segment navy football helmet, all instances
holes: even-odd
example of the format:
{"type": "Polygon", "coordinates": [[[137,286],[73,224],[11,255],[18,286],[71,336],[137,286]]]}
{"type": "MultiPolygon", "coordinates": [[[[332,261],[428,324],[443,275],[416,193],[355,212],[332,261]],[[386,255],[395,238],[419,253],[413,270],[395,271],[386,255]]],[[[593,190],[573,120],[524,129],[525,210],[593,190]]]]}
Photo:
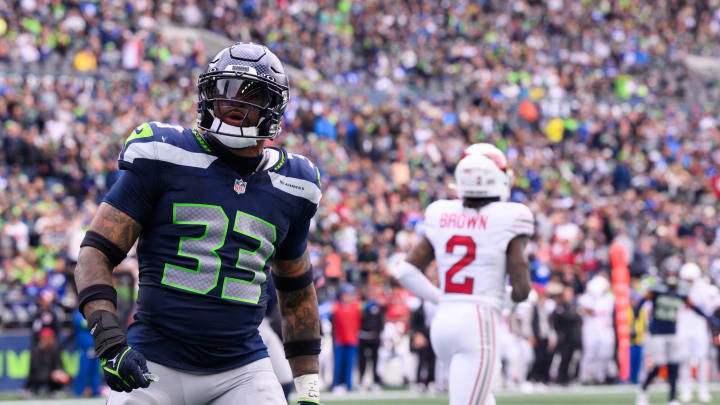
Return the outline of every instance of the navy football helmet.
{"type": "Polygon", "coordinates": [[[282,64],[275,54],[266,47],[255,43],[238,42],[220,51],[209,64],[205,73],[201,74],[198,81],[199,99],[197,110],[197,126],[215,136],[227,145],[245,141],[237,138],[262,139],[272,139],[281,132],[281,119],[289,100],[289,81],[282,64]]]}

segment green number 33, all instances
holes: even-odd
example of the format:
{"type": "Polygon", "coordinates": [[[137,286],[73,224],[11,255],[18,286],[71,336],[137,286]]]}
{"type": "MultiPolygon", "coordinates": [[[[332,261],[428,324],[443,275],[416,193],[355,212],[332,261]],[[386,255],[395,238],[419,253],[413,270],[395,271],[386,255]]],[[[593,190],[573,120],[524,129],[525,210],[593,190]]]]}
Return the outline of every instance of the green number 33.
{"type": "MultiPolygon", "coordinates": [[[[162,284],[200,294],[206,294],[217,286],[220,274],[221,260],[217,250],[224,246],[229,228],[228,216],[220,206],[200,204],[173,204],[173,224],[205,226],[204,234],[199,237],[180,236],[177,255],[197,260],[197,265],[194,269],[165,263],[162,284]]],[[[223,278],[222,298],[247,303],[258,304],[261,293],[261,286],[267,279],[264,269],[268,259],[273,255],[276,238],[276,227],[266,221],[238,210],[231,230],[259,241],[259,247],[253,251],[240,248],[235,266],[237,270],[252,273],[251,281],[230,277],[223,278]]]]}

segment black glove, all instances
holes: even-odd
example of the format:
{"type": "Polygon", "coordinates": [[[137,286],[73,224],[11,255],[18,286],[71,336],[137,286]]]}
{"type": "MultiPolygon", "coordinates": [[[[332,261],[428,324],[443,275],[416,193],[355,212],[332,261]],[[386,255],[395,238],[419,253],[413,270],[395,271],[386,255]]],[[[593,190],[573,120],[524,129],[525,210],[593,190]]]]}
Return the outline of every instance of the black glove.
{"type": "Polygon", "coordinates": [[[88,318],[88,327],[93,337],[97,357],[101,359],[101,363],[106,381],[110,388],[119,392],[123,391],[129,392],[137,388],[147,388],[151,381],[156,381],[156,377],[149,373],[144,355],[127,345],[124,331],[120,328],[118,318],[114,313],[103,310],[99,310],[92,313],[88,318]]]}
{"type": "Polygon", "coordinates": [[[150,385],[151,379],[144,356],[138,351],[131,348],[130,346],[124,345],[117,352],[113,357],[103,358],[101,364],[104,374],[105,379],[109,387],[115,391],[119,391],[130,392],[134,389],[141,388],[146,388],[150,385]]]}

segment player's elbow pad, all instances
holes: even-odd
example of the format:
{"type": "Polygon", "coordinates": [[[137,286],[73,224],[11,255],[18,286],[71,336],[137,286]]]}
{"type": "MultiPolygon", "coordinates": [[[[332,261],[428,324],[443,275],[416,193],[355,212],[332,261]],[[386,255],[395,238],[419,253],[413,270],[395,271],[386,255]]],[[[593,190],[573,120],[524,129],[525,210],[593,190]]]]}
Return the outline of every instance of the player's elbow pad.
{"type": "Polygon", "coordinates": [[[422,271],[412,264],[403,260],[396,270],[394,275],[400,284],[401,285],[422,299],[435,303],[439,302],[442,292],[429,281],[422,272],[422,271]]]}
{"type": "Polygon", "coordinates": [[[116,244],[97,232],[91,231],[87,231],[85,236],[81,243],[81,248],[87,246],[95,248],[104,254],[112,266],[114,268],[124,260],[127,254],[116,244]]]}

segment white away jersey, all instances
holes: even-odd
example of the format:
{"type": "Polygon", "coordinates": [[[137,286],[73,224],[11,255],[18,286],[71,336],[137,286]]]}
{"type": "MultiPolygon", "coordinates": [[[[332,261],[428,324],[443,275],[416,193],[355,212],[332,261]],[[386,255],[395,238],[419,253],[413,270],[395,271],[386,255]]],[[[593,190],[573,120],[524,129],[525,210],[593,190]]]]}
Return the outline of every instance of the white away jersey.
{"type": "MultiPolygon", "coordinates": [[[[683,306],[678,314],[677,323],[677,329],[678,333],[683,335],[708,334],[709,332],[707,320],[702,317],[687,306],[683,306]]],[[[711,315],[716,308],[716,303],[713,296],[712,290],[712,286],[703,280],[697,280],[692,285],[688,294],[688,298],[699,308],[706,314],[711,315]]]]}
{"type": "Polygon", "coordinates": [[[608,292],[598,296],[594,296],[588,293],[581,295],[578,300],[579,306],[587,312],[583,317],[583,329],[590,331],[603,331],[613,329],[613,314],[615,306],[615,300],[613,294],[608,292]]]}
{"type": "Polygon", "coordinates": [[[438,268],[440,287],[444,294],[442,300],[481,302],[499,310],[505,293],[506,265],[506,251],[510,241],[518,235],[532,235],[534,231],[534,218],[530,210],[523,204],[508,202],[495,202],[478,209],[464,208],[461,200],[439,200],[429,205],[426,210],[424,234],[433,246],[438,268]]]}

